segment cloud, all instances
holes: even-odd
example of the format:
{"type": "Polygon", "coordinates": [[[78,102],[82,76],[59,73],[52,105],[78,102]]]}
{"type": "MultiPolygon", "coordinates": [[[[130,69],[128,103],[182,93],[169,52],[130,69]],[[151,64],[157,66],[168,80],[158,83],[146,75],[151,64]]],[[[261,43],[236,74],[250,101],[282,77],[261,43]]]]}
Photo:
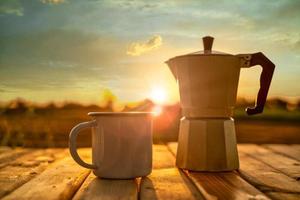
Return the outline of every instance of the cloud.
{"type": "Polygon", "coordinates": [[[155,35],[146,42],[145,43],[141,43],[137,42],[130,44],[130,45],[127,50],[127,54],[133,56],[138,56],[144,53],[148,52],[161,46],[162,44],[162,40],[161,36],[157,35],[155,35]]]}
{"type": "Polygon", "coordinates": [[[42,3],[47,4],[59,4],[64,3],[67,1],[63,0],[40,0],[42,3]]]}
{"type": "Polygon", "coordinates": [[[4,84],[0,84],[0,93],[15,93],[16,91],[16,89],[11,88],[7,88],[4,84]]]}
{"type": "Polygon", "coordinates": [[[122,74],[126,77],[131,74],[130,67],[123,68],[119,62],[127,57],[124,51],[126,48],[126,42],[119,38],[112,36],[90,33],[81,32],[81,31],[56,29],[43,32],[38,32],[29,34],[5,36],[0,37],[0,84],[13,84],[14,88],[25,88],[37,90],[41,87],[48,87],[50,82],[57,82],[62,85],[69,85],[74,88],[85,84],[90,86],[90,80],[95,80],[98,84],[111,79],[112,75],[118,74],[122,74]],[[76,79],[80,77],[80,81],[76,79]]]}
{"type": "Polygon", "coordinates": [[[18,16],[23,16],[24,14],[24,10],[19,1],[15,0],[1,0],[0,5],[0,14],[10,14],[18,16]]]}
{"type": "Polygon", "coordinates": [[[118,58],[122,56],[126,56],[122,49],[126,48],[126,44],[124,41],[120,40],[113,36],[101,35],[103,34],[85,33],[80,31],[70,30],[53,29],[47,31],[28,34],[8,36],[4,36],[0,38],[0,43],[2,48],[0,48],[0,59],[4,64],[6,60],[9,62],[5,64],[26,64],[41,63],[53,66],[60,66],[73,64],[94,66],[99,64],[108,65],[115,61],[118,58]],[[19,59],[13,59],[13,57],[17,57],[19,59]],[[50,60],[53,63],[49,63],[50,60]],[[2,55],[6,57],[1,57],[2,55]],[[30,59],[31,57],[35,59],[30,59]]]}
{"type": "Polygon", "coordinates": [[[300,40],[296,41],[294,44],[294,48],[296,51],[300,51],[300,40]]]}
{"type": "MultiPolygon", "coordinates": [[[[0,15],[3,14],[7,14],[19,16],[23,16],[24,14],[24,9],[19,0],[1,0],[0,3],[0,15]]],[[[39,1],[45,4],[53,4],[57,5],[58,4],[64,3],[68,0],[41,0],[39,1]]]]}
{"type": "Polygon", "coordinates": [[[124,0],[116,0],[112,1],[106,1],[106,3],[112,6],[114,6],[123,9],[135,10],[144,11],[149,11],[160,8],[165,5],[164,4],[168,3],[166,1],[162,2],[145,1],[141,1],[131,0],[132,1],[124,0]]]}

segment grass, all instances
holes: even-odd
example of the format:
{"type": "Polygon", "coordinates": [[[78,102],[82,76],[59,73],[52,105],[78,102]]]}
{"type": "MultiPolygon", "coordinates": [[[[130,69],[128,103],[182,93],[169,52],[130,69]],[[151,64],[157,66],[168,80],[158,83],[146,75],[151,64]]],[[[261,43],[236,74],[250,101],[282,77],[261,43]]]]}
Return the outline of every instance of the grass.
{"type": "MultiPolygon", "coordinates": [[[[96,106],[83,106],[74,104],[70,104],[59,107],[53,105],[49,105],[45,107],[27,106],[24,103],[9,109],[4,107],[0,111],[0,145],[19,146],[42,147],[66,147],[68,144],[68,134],[72,127],[81,122],[91,120],[87,113],[91,111],[112,111],[110,106],[103,108],[96,106]]],[[[242,133],[244,138],[247,138],[248,132],[257,132],[256,137],[259,137],[259,134],[264,134],[265,141],[268,141],[267,135],[272,133],[272,124],[276,124],[277,129],[281,123],[280,129],[285,130],[290,130],[290,135],[294,135],[300,132],[300,108],[290,111],[282,107],[266,107],[263,114],[248,117],[244,110],[246,106],[242,105],[235,109],[234,117],[237,124],[237,134],[242,133]],[[245,125],[239,127],[240,122],[245,125]],[[259,133],[260,130],[266,133],[259,133]],[[268,127],[267,129],[263,127],[268,127]]],[[[154,119],[154,142],[176,141],[179,127],[180,111],[179,104],[171,106],[166,106],[162,109],[165,111],[159,116],[154,119]]],[[[79,137],[79,146],[91,146],[91,135],[89,131],[84,131],[79,137]]],[[[146,101],[136,106],[148,110],[153,107],[153,103],[146,101]]],[[[279,143],[282,134],[278,132],[278,138],[279,143]]],[[[250,138],[251,141],[256,141],[254,140],[250,138]]]]}
{"type": "Polygon", "coordinates": [[[291,122],[300,123],[300,112],[299,110],[289,111],[285,109],[281,108],[265,108],[263,113],[258,115],[250,116],[247,115],[244,108],[236,108],[234,114],[234,118],[241,120],[256,120],[273,121],[291,122]]]}

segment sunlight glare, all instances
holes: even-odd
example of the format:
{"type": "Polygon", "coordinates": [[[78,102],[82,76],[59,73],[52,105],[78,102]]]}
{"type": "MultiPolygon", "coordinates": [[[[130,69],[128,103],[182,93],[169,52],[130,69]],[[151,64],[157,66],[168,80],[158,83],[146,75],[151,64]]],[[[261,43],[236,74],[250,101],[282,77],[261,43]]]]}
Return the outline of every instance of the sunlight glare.
{"type": "Polygon", "coordinates": [[[161,106],[155,106],[152,110],[154,116],[159,116],[162,112],[163,111],[161,106]]]}
{"type": "Polygon", "coordinates": [[[166,92],[163,88],[159,88],[157,87],[153,89],[152,89],[150,98],[156,103],[165,103],[166,99],[166,92]]]}

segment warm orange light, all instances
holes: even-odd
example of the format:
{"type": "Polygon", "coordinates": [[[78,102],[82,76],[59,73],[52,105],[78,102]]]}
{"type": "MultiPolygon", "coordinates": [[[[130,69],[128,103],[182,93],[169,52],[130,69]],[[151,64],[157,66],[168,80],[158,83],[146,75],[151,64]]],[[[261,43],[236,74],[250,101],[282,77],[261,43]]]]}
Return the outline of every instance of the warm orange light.
{"type": "Polygon", "coordinates": [[[152,89],[150,98],[156,103],[165,103],[166,99],[166,91],[162,88],[157,87],[152,89]]]}
{"type": "Polygon", "coordinates": [[[159,116],[162,112],[163,111],[161,106],[156,105],[158,106],[153,107],[152,111],[154,116],[159,116]]]}

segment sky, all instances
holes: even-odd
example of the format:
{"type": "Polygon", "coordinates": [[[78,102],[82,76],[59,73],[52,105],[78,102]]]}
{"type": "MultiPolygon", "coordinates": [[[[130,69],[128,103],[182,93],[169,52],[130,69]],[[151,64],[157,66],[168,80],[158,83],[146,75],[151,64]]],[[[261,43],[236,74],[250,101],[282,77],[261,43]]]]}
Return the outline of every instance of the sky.
{"type": "MultiPolygon", "coordinates": [[[[180,0],[151,1],[123,0],[1,0],[0,5],[0,101],[7,101],[20,97],[34,102],[63,101],[75,101],[83,103],[96,103],[100,101],[102,92],[109,89],[122,101],[136,101],[151,97],[155,93],[162,93],[166,96],[165,103],[173,103],[179,100],[178,86],[167,66],[164,62],[175,56],[202,50],[202,37],[208,35],[215,37],[213,49],[233,54],[263,52],[276,66],[268,97],[275,97],[296,98],[300,97],[300,11],[300,0],[255,0],[251,1],[233,0],[228,1],[180,0]]],[[[260,66],[242,69],[237,96],[252,99],[256,96],[259,86],[260,66]]]]}

